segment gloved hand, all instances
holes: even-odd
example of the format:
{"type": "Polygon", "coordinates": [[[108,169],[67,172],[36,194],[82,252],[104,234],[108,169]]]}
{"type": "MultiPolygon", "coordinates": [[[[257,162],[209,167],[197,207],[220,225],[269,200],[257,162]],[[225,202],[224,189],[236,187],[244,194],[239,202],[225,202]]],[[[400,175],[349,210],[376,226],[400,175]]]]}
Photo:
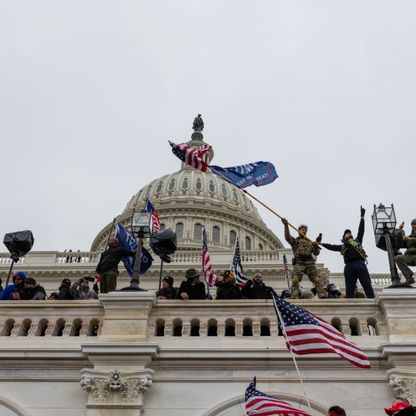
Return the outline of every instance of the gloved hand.
{"type": "Polygon", "coordinates": [[[318,238],[317,236],[316,241],[317,243],[321,243],[322,241],[322,233],[319,233],[318,238]]]}
{"type": "Polygon", "coordinates": [[[284,225],[288,225],[288,220],[286,218],[282,218],[281,220],[284,225]]]}
{"type": "Polygon", "coordinates": [[[94,283],[93,288],[94,292],[98,294],[99,292],[99,288],[97,283],[94,283]]]}
{"type": "Polygon", "coordinates": [[[361,217],[363,218],[365,214],[366,210],[366,209],[361,206],[360,209],[361,217]]]}

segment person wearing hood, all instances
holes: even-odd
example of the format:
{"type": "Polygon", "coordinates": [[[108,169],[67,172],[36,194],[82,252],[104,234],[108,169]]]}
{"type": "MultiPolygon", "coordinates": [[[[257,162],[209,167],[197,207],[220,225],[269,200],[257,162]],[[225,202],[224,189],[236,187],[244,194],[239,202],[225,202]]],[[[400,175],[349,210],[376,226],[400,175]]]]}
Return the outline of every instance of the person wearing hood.
{"type": "Polygon", "coordinates": [[[18,290],[19,294],[23,293],[25,281],[27,280],[27,277],[25,272],[17,272],[13,277],[12,279],[13,283],[6,286],[2,293],[0,300],[8,300],[12,299],[12,293],[18,290]]]}
{"type": "Polygon", "coordinates": [[[162,284],[162,288],[157,291],[156,293],[156,297],[161,300],[174,299],[176,299],[177,292],[177,288],[173,287],[174,280],[172,276],[167,276],[163,278],[162,284]]]}
{"type": "Polygon", "coordinates": [[[206,299],[205,285],[199,279],[199,274],[194,268],[186,270],[185,275],[186,280],[182,281],[177,293],[176,298],[178,299],[187,300],[206,299]]]}
{"type": "Polygon", "coordinates": [[[96,292],[89,287],[89,280],[94,280],[93,278],[89,278],[89,276],[84,276],[71,285],[70,290],[70,292],[74,300],[79,300],[98,299],[98,296],[96,292]]]}
{"type": "Polygon", "coordinates": [[[344,273],[346,292],[346,298],[354,298],[356,289],[357,280],[359,280],[363,288],[367,298],[373,298],[375,297],[369,273],[367,268],[366,261],[367,255],[362,246],[363,237],[365,228],[364,224],[365,208],[361,207],[360,210],[361,217],[356,240],[353,235],[350,229],[345,230],[342,237],[342,245],[337,245],[318,242],[325,248],[332,251],[336,251],[340,252],[344,259],[345,266],[344,269],[344,273]]]}
{"type": "Polygon", "coordinates": [[[216,299],[242,299],[242,295],[239,286],[235,284],[235,279],[233,271],[227,270],[222,274],[223,280],[218,283],[218,287],[216,297],[216,299]]]}
{"type": "Polygon", "coordinates": [[[21,294],[21,299],[24,300],[44,300],[46,297],[46,292],[44,288],[42,286],[38,285],[35,279],[31,277],[28,277],[25,282],[23,291],[21,294]]]}

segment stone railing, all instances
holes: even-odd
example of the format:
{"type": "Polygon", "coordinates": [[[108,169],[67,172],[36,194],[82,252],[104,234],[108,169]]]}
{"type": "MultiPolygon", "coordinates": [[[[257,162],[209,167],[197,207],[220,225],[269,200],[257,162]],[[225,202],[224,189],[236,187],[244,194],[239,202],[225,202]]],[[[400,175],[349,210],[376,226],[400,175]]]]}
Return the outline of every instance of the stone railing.
{"type": "MultiPolygon", "coordinates": [[[[125,313],[130,322],[128,331],[141,319],[146,328],[146,336],[154,337],[214,336],[218,337],[229,336],[272,336],[281,335],[277,325],[277,320],[271,300],[193,301],[156,301],[152,292],[142,292],[147,302],[141,313],[134,312],[140,303],[139,293],[114,292],[110,294],[101,296],[100,300],[78,301],[0,301],[0,337],[27,336],[100,336],[103,323],[107,322],[107,328],[114,326],[111,332],[118,331],[120,320],[125,313]],[[143,315],[145,310],[148,316],[143,315]]],[[[345,334],[356,336],[378,336],[386,334],[385,320],[381,311],[373,300],[359,299],[335,299],[315,300],[298,300],[296,303],[321,317],[345,334]]]]}
{"type": "Polygon", "coordinates": [[[99,333],[102,322],[103,311],[100,302],[96,301],[0,301],[0,337],[27,336],[95,336],[99,333]]]}

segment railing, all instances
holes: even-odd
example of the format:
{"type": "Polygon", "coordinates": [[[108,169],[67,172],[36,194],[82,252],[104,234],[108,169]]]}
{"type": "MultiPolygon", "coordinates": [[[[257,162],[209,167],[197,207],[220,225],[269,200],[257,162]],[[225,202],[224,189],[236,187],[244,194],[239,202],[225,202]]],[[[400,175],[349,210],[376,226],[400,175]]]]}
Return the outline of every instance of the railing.
{"type": "MultiPolygon", "coordinates": [[[[147,320],[149,325],[148,333],[149,337],[170,336],[214,336],[218,337],[239,336],[281,336],[271,300],[193,301],[162,301],[158,300],[154,305],[147,320]]],[[[120,313],[124,313],[124,306],[116,313],[115,304],[110,308],[107,316],[101,300],[88,300],[84,301],[0,301],[0,337],[9,337],[32,336],[36,337],[49,336],[95,336],[100,334],[100,329],[104,319],[120,319],[120,313]]],[[[386,323],[381,311],[373,300],[359,299],[341,299],[319,300],[298,300],[297,304],[318,315],[346,335],[357,336],[386,336],[386,323]]],[[[137,304],[133,303],[132,311],[137,304]]]]}

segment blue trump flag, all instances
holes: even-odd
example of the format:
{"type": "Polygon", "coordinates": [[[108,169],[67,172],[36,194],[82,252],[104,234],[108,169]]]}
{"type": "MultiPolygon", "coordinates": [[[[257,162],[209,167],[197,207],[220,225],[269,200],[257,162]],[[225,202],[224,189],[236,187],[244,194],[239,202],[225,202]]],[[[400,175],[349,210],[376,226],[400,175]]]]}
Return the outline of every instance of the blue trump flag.
{"type": "MultiPolygon", "coordinates": [[[[137,248],[137,243],[133,236],[121,225],[117,223],[116,233],[116,237],[118,240],[121,247],[126,250],[131,251],[135,251],[137,248]]],[[[149,252],[147,251],[145,247],[142,247],[141,259],[140,270],[140,274],[143,274],[151,267],[153,259],[149,252]]],[[[132,276],[134,267],[135,256],[127,256],[122,258],[125,267],[129,275],[132,276]]]]}
{"type": "Polygon", "coordinates": [[[213,173],[233,184],[239,188],[244,188],[252,185],[259,186],[263,186],[272,183],[278,176],[275,168],[273,164],[269,162],[258,161],[258,162],[231,167],[223,168],[219,166],[210,165],[210,168],[213,173]]]}

